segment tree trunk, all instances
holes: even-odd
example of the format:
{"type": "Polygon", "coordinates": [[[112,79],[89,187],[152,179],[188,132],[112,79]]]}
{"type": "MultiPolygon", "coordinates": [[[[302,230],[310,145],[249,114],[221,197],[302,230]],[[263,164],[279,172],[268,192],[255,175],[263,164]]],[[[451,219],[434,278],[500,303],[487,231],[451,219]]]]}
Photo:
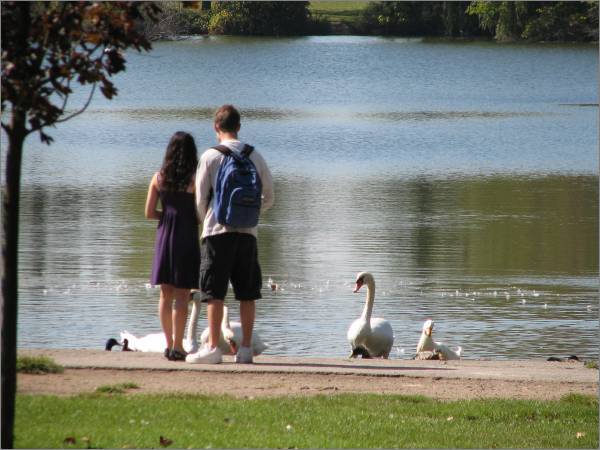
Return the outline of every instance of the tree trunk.
{"type": "MultiPolygon", "coordinates": [[[[6,128],[9,143],[6,155],[6,166],[5,186],[3,186],[2,215],[3,226],[2,263],[3,274],[2,278],[1,357],[1,448],[14,448],[14,430],[16,382],[17,336],[18,304],[18,244],[20,185],[23,145],[28,132],[26,125],[26,109],[17,103],[11,103],[11,124],[6,128]]],[[[14,26],[19,30],[19,36],[16,42],[16,54],[24,55],[26,51],[30,24],[30,5],[27,1],[18,4],[19,10],[14,26]]],[[[17,68],[25,81],[27,76],[26,68],[17,68]]]]}
{"type": "Polygon", "coordinates": [[[460,27],[458,18],[459,10],[461,5],[456,2],[452,2],[444,1],[443,4],[443,19],[445,30],[445,35],[451,37],[456,37],[459,35],[460,27]]]}
{"type": "Polygon", "coordinates": [[[516,40],[518,35],[517,30],[517,16],[515,2],[512,1],[508,3],[508,31],[510,40],[516,40]]]}
{"type": "Polygon", "coordinates": [[[6,157],[6,174],[2,210],[4,238],[2,246],[3,266],[2,293],[1,366],[1,391],[2,395],[1,406],[1,444],[2,448],[14,448],[13,439],[16,387],[16,374],[18,291],[18,244],[20,181],[23,144],[26,136],[25,123],[25,114],[21,111],[13,111],[8,150],[6,157]]]}

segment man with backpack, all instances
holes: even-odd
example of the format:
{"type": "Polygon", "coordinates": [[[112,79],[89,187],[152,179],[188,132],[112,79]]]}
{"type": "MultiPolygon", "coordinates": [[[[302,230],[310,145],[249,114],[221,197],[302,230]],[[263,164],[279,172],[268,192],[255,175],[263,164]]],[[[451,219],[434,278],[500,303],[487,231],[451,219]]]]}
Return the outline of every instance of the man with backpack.
{"type": "Polygon", "coordinates": [[[186,362],[193,363],[217,364],[222,362],[222,352],[218,346],[221,330],[224,301],[230,280],[236,298],[240,303],[240,312],[243,338],[235,357],[236,363],[253,363],[251,345],[255,314],[255,300],[261,298],[262,275],[258,260],[257,241],[257,227],[259,214],[272,206],[274,200],[272,176],[263,158],[253,147],[238,140],[238,133],[241,126],[239,113],[233,105],[223,105],[216,111],[214,125],[219,144],[205,151],[200,159],[196,175],[196,204],[199,219],[202,223],[200,279],[201,300],[208,303],[207,310],[209,333],[208,345],[198,352],[187,356],[186,362]]]}

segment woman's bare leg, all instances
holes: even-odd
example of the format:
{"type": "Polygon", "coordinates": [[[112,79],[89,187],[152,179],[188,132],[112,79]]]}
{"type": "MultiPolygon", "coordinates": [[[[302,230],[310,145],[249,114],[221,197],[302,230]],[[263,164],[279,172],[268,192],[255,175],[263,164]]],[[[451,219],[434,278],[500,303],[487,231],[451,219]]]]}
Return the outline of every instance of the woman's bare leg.
{"type": "Polygon", "coordinates": [[[161,326],[166,338],[167,346],[169,349],[173,348],[173,318],[172,306],[175,292],[175,288],[171,285],[164,284],[160,286],[159,315],[161,326]]]}
{"type": "Polygon", "coordinates": [[[172,321],[174,333],[173,345],[173,349],[182,352],[184,351],[183,346],[183,340],[187,318],[188,310],[188,306],[190,295],[190,289],[174,289],[175,303],[175,307],[172,313],[172,321]]]}

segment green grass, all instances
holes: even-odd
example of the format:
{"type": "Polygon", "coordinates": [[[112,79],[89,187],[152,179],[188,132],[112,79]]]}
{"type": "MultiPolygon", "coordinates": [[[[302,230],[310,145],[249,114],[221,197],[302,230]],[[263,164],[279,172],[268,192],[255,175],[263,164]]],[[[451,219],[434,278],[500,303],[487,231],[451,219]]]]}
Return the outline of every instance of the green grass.
{"type": "Polygon", "coordinates": [[[21,373],[36,374],[59,373],[63,372],[63,367],[50,358],[44,356],[28,357],[30,356],[17,357],[17,372],[21,373]]]}
{"type": "Polygon", "coordinates": [[[559,401],[481,400],[442,402],[419,397],[372,395],[342,395],[296,398],[290,397],[266,399],[236,399],[218,396],[160,395],[116,395],[90,394],[68,397],[18,395],[15,428],[16,446],[22,448],[127,448],[159,448],[161,436],[172,441],[171,448],[233,447],[286,448],[358,448],[384,447],[417,448],[598,448],[598,399],[572,394],[559,401]]]}
{"type": "Polygon", "coordinates": [[[591,361],[585,361],[585,367],[588,368],[593,369],[597,369],[599,368],[598,363],[598,361],[589,360],[591,361]]]}
{"type": "Polygon", "coordinates": [[[127,390],[140,388],[137,384],[132,382],[125,382],[117,384],[109,385],[103,385],[96,388],[96,392],[98,393],[121,394],[126,392],[127,390]]]}
{"type": "Polygon", "coordinates": [[[318,1],[316,2],[310,2],[309,9],[313,16],[320,16],[332,23],[341,23],[343,22],[353,24],[358,21],[361,11],[365,9],[369,2],[364,2],[326,1],[318,1]]]}

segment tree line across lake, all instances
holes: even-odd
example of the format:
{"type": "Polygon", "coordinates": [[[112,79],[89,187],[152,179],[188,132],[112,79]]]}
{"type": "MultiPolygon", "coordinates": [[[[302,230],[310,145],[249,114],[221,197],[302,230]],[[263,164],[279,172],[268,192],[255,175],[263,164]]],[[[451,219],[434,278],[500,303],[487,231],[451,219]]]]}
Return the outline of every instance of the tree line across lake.
{"type": "Polygon", "coordinates": [[[527,41],[534,42],[598,42],[598,1],[504,1],[490,2],[484,1],[462,2],[445,1],[323,2],[294,1],[290,2],[264,1],[203,2],[171,2],[159,3],[162,10],[159,22],[146,26],[145,33],[152,39],[166,39],[184,35],[210,34],[270,36],[347,34],[416,37],[487,38],[503,42],[527,41]]]}

